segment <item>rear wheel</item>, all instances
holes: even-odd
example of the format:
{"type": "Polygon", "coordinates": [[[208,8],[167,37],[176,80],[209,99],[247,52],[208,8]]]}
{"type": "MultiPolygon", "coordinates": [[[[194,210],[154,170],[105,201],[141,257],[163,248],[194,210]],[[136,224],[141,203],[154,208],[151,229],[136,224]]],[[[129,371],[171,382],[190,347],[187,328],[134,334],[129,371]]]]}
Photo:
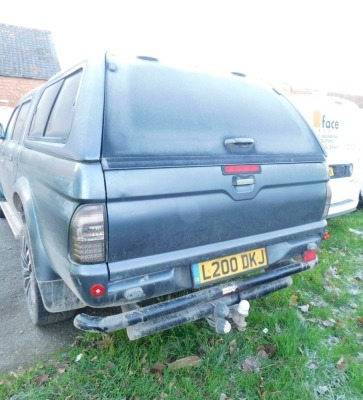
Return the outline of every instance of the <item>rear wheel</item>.
{"type": "Polygon", "coordinates": [[[32,322],[36,325],[46,325],[67,319],[73,316],[76,312],[71,311],[51,313],[45,309],[34,270],[34,266],[33,255],[29,239],[28,229],[24,225],[21,241],[21,264],[23,275],[25,296],[28,312],[32,322]]]}

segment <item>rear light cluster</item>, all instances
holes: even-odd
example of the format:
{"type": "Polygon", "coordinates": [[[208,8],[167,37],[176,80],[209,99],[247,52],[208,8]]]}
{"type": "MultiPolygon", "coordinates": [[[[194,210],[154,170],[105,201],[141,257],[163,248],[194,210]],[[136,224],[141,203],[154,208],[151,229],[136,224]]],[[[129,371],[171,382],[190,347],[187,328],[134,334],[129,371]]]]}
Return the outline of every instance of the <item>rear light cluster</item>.
{"type": "Polygon", "coordinates": [[[70,233],[70,254],[72,259],[79,264],[91,264],[103,262],[105,261],[105,229],[104,206],[99,204],[94,205],[83,205],[78,208],[74,214],[71,222],[70,233]]]}

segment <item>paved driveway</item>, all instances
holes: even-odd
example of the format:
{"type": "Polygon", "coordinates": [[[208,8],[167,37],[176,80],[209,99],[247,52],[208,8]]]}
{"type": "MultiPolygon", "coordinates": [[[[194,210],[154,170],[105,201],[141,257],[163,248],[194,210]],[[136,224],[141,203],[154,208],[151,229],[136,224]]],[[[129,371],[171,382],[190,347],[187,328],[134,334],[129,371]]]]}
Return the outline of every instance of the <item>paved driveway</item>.
{"type": "Polygon", "coordinates": [[[19,252],[19,243],[15,240],[11,231],[5,219],[0,219],[0,280],[1,284],[0,297],[0,372],[14,371],[20,367],[28,367],[31,363],[47,358],[48,355],[71,344],[80,332],[74,328],[72,320],[66,321],[49,326],[39,328],[34,326],[28,317],[24,298],[20,265],[19,252]]]}

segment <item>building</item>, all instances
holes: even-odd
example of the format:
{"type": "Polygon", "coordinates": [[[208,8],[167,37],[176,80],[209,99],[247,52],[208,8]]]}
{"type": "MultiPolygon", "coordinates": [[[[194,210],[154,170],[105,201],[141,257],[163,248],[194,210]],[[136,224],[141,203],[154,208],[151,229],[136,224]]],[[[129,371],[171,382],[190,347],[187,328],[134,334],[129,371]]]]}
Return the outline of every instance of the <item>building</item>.
{"type": "Polygon", "coordinates": [[[52,41],[51,32],[45,30],[41,30],[10,25],[0,23],[0,107],[14,107],[22,96],[43,83],[60,70],[60,66],[52,41]]]}

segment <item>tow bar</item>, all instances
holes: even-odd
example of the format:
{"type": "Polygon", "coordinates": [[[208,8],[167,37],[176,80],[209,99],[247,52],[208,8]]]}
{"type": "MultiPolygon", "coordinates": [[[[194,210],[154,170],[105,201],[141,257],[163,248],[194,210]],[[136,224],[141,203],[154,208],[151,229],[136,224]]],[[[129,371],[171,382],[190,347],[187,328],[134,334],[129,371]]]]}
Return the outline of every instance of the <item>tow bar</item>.
{"type": "Polygon", "coordinates": [[[212,315],[216,317],[216,331],[222,333],[227,333],[230,329],[227,317],[231,317],[239,329],[243,330],[245,326],[244,318],[248,315],[248,309],[245,302],[238,313],[238,305],[244,300],[250,300],[263,297],[270,293],[287,287],[292,284],[291,275],[310,269],[312,267],[305,263],[296,262],[262,274],[204,289],[173,299],[141,308],[134,304],[134,309],[115,315],[103,317],[88,315],[83,313],[76,316],[74,320],[75,327],[84,331],[101,332],[110,332],[126,328],[131,341],[161,331],[168,329],[212,315]]]}

